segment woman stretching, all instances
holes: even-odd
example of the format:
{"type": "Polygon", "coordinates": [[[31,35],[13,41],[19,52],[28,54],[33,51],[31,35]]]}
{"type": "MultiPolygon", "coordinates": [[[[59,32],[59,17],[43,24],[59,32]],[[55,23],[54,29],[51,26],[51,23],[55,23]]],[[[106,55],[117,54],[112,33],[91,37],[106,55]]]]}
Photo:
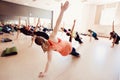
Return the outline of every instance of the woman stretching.
{"type": "Polygon", "coordinates": [[[110,32],[110,40],[113,39],[113,40],[111,48],[115,47],[114,46],[114,44],[119,44],[120,38],[120,37],[114,30],[114,22],[113,20],[112,28],[112,32],[110,32]]]}
{"type": "Polygon", "coordinates": [[[37,25],[40,25],[40,18],[38,18],[38,21],[35,28],[32,30],[31,29],[27,24],[27,23],[26,21],[26,26],[25,26],[21,28],[20,29],[21,23],[21,19],[19,17],[19,23],[17,29],[16,27],[17,32],[17,36],[16,39],[18,39],[19,34],[22,33],[27,36],[32,36],[32,41],[31,45],[32,45],[34,38],[33,40],[34,36],[41,36],[45,38],[45,39],[49,39],[49,35],[46,33],[42,31],[37,31],[37,29],[39,26],[37,25]]]}
{"type": "Polygon", "coordinates": [[[90,34],[90,40],[91,42],[91,37],[92,37],[96,40],[98,40],[97,33],[93,31],[90,29],[88,29],[88,31],[90,34]]]}
{"type": "Polygon", "coordinates": [[[66,56],[70,54],[74,56],[79,57],[80,56],[79,53],[76,52],[75,48],[72,48],[72,46],[70,42],[68,41],[64,41],[59,38],[57,38],[57,34],[59,30],[60,24],[63,17],[64,12],[66,11],[69,5],[69,2],[67,1],[63,4],[61,4],[61,10],[59,15],[55,26],[52,33],[50,35],[48,40],[40,36],[36,36],[35,38],[35,42],[36,44],[41,46],[44,52],[47,52],[47,59],[48,59],[46,64],[44,72],[40,72],[39,77],[44,77],[47,73],[49,66],[51,62],[52,55],[52,51],[56,51],[60,53],[62,56],[66,56]]]}

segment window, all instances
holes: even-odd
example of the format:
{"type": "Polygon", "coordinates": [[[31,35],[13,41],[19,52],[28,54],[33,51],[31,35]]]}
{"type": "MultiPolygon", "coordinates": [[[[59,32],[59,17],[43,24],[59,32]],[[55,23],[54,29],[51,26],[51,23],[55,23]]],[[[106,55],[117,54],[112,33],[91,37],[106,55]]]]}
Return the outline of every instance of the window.
{"type": "Polygon", "coordinates": [[[115,14],[116,8],[106,8],[104,9],[103,9],[101,14],[100,23],[102,25],[111,25],[115,17],[115,14]]]}

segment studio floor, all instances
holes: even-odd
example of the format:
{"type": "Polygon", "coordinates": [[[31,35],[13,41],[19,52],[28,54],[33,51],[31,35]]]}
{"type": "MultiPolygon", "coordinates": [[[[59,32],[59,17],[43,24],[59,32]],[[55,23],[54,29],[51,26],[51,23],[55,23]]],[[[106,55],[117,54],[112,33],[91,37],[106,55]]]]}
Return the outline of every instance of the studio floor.
{"type": "MultiPolygon", "coordinates": [[[[18,51],[18,54],[14,56],[4,57],[0,57],[0,80],[120,80],[120,45],[118,45],[113,48],[111,48],[112,42],[107,38],[99,38],[98,42],[97,40],[96,42],[93,38],[91,42],[89,41],[89,37],[85,36],[81,36],[84,43],[81,45],[77,43],[79,42],[74,41],[74,38],[72,43],[73,45],[81,55],[80,58],[77,58],[70,55],[65,57],[62,56],[56,52],[53,52],[53,57],[48,73],[45,77],[41,78],[38,77],[40,72],[43,71],[47,60],[46,55],[46,53],[44,54],[40,46],[39,46],[34,43],[31,48],[31,45],[30,47],[31,38],[22,34],[21,34],[18,39],[19,40],[15,40],[15,35],[7,36],[9,35],[1,36],[4,37],[10,37],[14,40],[12,42],[4,43],[0,43],[0,54],[2,54],[2,52],[5,48],[9,47],[16,46],[18,51]]],[[[62,38],[62,39],[68,39],[65,34],[61,33],[59,33],[58,36],[62,38]]]]}

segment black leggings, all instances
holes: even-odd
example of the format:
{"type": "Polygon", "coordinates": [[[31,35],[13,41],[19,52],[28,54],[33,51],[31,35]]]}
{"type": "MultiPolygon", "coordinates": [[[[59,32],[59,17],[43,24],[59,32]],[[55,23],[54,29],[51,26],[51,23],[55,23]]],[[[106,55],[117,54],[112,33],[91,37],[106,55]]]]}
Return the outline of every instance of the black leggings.
{"type": "Polygon", "coordinates": [[[35,36],[40,36],[48,40],[49,38],[48,34],[44,32],[39,31],[35,32],[30,30],[26,30],[25,28],[21,28],[17,30],[21,30],[19,31],[25,35],[30,36],[37,35],[35,36]]]}
{"type": "Polygon", "coordinates": [[[49,29],[45,28],[44,27],[43,32],[52,31],[54,29],[49,29]]]}
{"type": "Polygon", "coordinates": [[[27,30],[24,28],[19,28],[21,29],[17,28],[16,30],[21,30],[19,31],[25,35],[30,36],[34,35],[33,34],[33,32],[29,30],[27,30]]]}
{"type": "Polygon", "coordinates": [[[44,38],[48,40],[49,39],[49,35],[47,33],[39,31],[35,32],[34,31],[34,35],[43,37],[44,38]]]}
{"type": "Polygon", "coordinates": [[[16,30],[21,30],[19,31],[25,35],[30,36],[37,35],[35,36],[40,36],[46,39],[49,39],[49,37],[47,33],[39,31],[34,32],[33,30],[27,30],[24,28],[16,28],[16,30]]]}
{"type": "Polygon", "coordinates": [[[119,44],[120,37],[119,39],[118,37],[115,43],[115,44],[119,44]]]}
{"type": "Polygon", "coordinates": [[[83,43],[80,38],[77,32],[76,35],[75,40],[79,42],[81,45],[83,43]]]}
{"type": "Polygon", "coordinates": [[[77,52],[76,51],[76,50],[73,46],[72,51],[70,54],[77,57],[81,55],[77,52]]]}

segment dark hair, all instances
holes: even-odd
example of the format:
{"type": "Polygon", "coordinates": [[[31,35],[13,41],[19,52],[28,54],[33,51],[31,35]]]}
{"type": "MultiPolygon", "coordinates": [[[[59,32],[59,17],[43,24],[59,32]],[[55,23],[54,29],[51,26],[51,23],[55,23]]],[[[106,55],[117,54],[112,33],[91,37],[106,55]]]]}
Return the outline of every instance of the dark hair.
{"type": "Polygon", "coordinates": [[[43,37],[43,38],[48,40],[49,39],[49,35],[47,33],[39,31],[35,32],[34,31],[34,35],[43,37]]]}
{"type": "Polygon", "coordinates": [[[44,38],[39,36],[40,37],[36,37],[35,40],[35,42],[38,46],[39,44],[45,53],[49,48],[49,42],[45,39],[44,38]]]}
{"type": "Polygon", "coordinates": [[[114,36],[115,32],[114,31],[109,33],[111,34],[109,35],[114,36]]]}
{"type": "Polygon", "coordinates": [[[88,32],[92,32],[92,30],[90,29],[88,29],[88,32]]]}
{"type": "Polygon", "coordinates": [[[36,44],[41,46],[44,42],[45,44],[45,39],[39,36],[38,35],[35,39],[35,42],[36,44]]]}
{"type": "Polygon", "coordinates": [[[71,29],[68,29],[68,31],[71,31],[71,29]]]}
{"type": "Polygon", "coordinates": [[[70,33],[68,32],[65,34],[68,36],[70,36],[70,33]]]}

